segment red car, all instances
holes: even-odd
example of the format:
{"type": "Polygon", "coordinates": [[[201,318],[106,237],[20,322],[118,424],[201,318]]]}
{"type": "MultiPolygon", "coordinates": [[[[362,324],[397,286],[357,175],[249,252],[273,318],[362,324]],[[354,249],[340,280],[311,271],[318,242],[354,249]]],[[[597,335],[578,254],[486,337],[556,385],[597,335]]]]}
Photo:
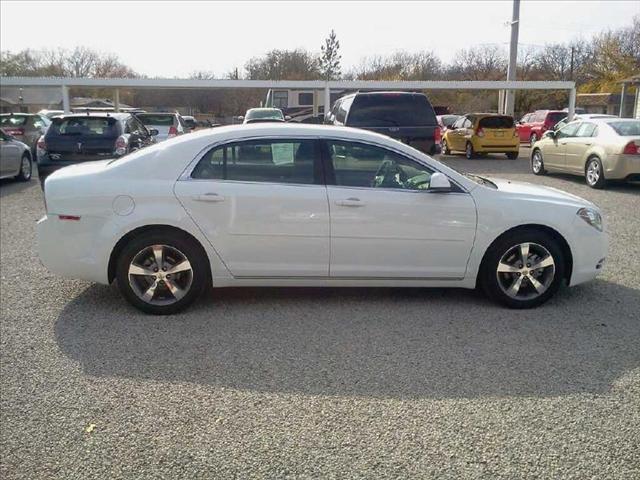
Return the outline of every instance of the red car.
{"type": "Polygon", "coordinates": [[[552,129],[554,125],[567,116],[567,112],[555,110],[538,110],[533,113],[529,113],[523,116],[516,126],[521,143],[528,143],[532,144],[536,141],[541,138],[545,131],[552,129]]]}

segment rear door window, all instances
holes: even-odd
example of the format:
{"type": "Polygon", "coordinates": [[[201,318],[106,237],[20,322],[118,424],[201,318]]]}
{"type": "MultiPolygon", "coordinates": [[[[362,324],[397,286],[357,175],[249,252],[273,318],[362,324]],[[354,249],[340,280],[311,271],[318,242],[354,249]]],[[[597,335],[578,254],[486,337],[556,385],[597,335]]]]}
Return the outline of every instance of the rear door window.
{"type": "Polygon", "coordinates": [[[191,176],[196,179],[223,180],[296,184],[313,184],[322,182],[321,167],[318,152],[318,143],[314,140],[287,140],[275,139],[273,140],[254,140],[229,144],[215,148],[206,153],[194,169],[191,176]]]}
{"type": "Polygon", "coordinates": [[[437,121],[432,107],[424,95],[413,95],[389,93],[376,95],[370,94],[357,95],[354,100],[348,116],[348,125],[358,127],[427,126],[435,126],[437,121]]]}

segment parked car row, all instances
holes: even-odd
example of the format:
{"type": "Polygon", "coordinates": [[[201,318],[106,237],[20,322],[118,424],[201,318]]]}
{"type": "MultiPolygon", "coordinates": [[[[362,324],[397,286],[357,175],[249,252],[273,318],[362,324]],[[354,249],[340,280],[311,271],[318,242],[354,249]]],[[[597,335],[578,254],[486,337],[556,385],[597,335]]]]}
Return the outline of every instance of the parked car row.
{"type": "Polygon", "coordinates": [[[4,130],[0,129],[0,179],[14,178],[20,181],[28,181],[31,179],[33,166],[31,149],[26,144],[7,134],[4,130]]]}

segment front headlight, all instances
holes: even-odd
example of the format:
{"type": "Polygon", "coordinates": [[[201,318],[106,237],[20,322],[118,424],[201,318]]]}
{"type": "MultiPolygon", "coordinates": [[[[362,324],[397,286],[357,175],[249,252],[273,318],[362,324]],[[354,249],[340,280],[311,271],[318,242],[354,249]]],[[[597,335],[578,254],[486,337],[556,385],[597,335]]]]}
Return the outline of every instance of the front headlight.
{"type": "Polygon", "coordinates": [[[602,217],[600,213],[596,210],[592,208],[582,208],[578,210],[577,215],[583,220],[587,223],[601,232],[603,231],[602,217]]]}

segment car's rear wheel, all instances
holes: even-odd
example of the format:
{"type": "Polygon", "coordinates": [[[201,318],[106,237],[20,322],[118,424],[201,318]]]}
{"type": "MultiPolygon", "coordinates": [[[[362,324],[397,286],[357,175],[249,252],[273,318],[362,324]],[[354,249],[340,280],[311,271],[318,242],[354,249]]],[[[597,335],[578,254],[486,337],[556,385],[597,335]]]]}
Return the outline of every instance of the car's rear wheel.
{"type": "Polygon", "coordinates": [[[542,152],[537,148],[533,153],[531,162],[531,166],[532,172],[536,175],[543,175],[547,172],[544,168],[544,162],[542,152]]]}
{"type": "Polygon", "coordinates": [[[591,157],[587,162],[585,169],[585,175],[586,183],[591,187],[596,189],[600,189],[604,188],[606,184],[606,180],[604,174],[603,167],[601,161],[598,157],[591,157]]]}
{"type": "Polygon", "coordinates": [[[33,168],[31,158],[26,152],[21,158],[20,169],[16,178],[17,180],[26,182],[32,178],[32,170],[33,168]]]}
{"type": "Polygon", "coordinates": [[[442,154],[448,155],[452,152],[451,151],[449,148],[447,141],[444,139],[443,138],[441,148],[442,154]]]}
{"type": "Polygon", "coordinates": [[[564,256],[558,241],[545,232],[529,229],[524,229],[503,235],[491,246],[484,259],[481,274],[482,287],[491,298],[511,308],[523,309],[539,306],[553,296],[560,287],[565,277],[564,256]]]}
{"type": "Polygon", "coordinates": [[[171,231],[153,231],[142,234],[125,245],[119,257],[117,263],[116,277],[118,286],[126,299],[137,308],[147,313],[162,315],[175,313],[184,309],[196,300],[202,292],[208,279],[208,261],[202,247],[189,236],[171,231]]]}
{"type": "Polygon", "coordinates": [[[519,152],[507,152],[506,155],[508,159],[513,160],[517,159],[519,155],[519,152]]]}
{"type": "Polygon", "coordinates": [[[530,145],[533,145],[538,139],[538,138],[536,133],[532,133],[530,137],[530,145]]]}
{"type": "Polygon", "coordinates": [[[467,142],[465,149],[465,155],[467,159],[472,159],[476,156],[476,152],[474,150],[473,146],[471,142],[467,142]]]}

